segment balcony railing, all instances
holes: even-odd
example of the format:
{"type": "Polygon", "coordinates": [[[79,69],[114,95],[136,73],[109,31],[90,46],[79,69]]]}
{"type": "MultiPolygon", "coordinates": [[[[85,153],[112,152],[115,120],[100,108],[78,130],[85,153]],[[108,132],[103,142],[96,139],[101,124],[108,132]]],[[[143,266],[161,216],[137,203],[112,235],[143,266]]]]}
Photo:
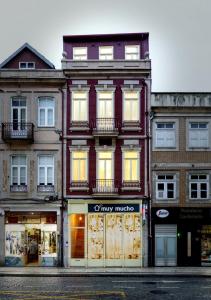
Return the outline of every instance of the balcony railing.
{"type": "Polygon", "coordinates": [[[119,123],[117,119],[115,118],[97,118],[97,119],[92,121],[92,127],[94,136],[95,135],[118,135],[119,131],[119,123]]]}
{"type": "Polygon", "coordinates": [[[13,192],[27,192],[27,185],[14,185],[16,184],[10,186],[10,191],[13,192]]]}
{"type": "Polygon", "coordinates": [[[135,190],[139,189],[137,190],[141,189],[141,185],[140,181],[123,181],[122,185],[122,189],[132,190],[136,189],[135,190]]]}
{"type": "Polygon", "coordinates": [[[6,142],[13,141],[26,141],[33,142],[34,140],[34,124],[32,123],[20,122],[22,123],[14,122],[12,123],[2,123],[2,139],[6,141],[6,142]]]}
{"type": "Polygon", "coordinates": [[[119,190],[118,180],[108,179],[97,179],[97,180],[92,182],[92,193],[97,194],[117,194],[119,190]]]}
{"type": "Polygon", "coordinates": [[[54,192],[54,185],[38,185],[37,188],[37,192],[51,192],[49,193],[54,192]]]}
{"type": "Polygon", "coordinates": [[[70,188],[75,189],[82,189],[86,188],[84,189],[89,189],[89,185],[87,181],[72,181],[70,184],[70,188]]]}

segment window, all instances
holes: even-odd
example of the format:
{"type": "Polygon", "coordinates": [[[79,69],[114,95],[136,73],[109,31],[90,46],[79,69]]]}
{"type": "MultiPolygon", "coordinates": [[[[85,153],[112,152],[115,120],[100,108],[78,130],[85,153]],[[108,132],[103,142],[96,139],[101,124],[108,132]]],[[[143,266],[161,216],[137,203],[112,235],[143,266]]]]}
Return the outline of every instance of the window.
{"type": "Polygon", "coordinates": [[[113,92],[111,91],[99,91],[98,94],[98,118],[112,118],[113,116],[113,92]]]}
{"type": "Polygon", "coordinates": [[[88,121],[88,95],[87,91],[73,91],[72,94],[72,121],[88,121]]]}
{"type": "Polygon", "coordinates": [[[176,147],[176,136],[175,127],[175,123],[171,122],[166,123],[162,122],[158,122],[160,123],[156,123],[156,128],[155,143],[156,147],[172,148],[176,147]]]}
{"type": "Polygon", "coordinates": [[[43,127],[53,127],[54,125],[54,110],[55,104],[54,99],[48,98],[40,98],[38,104],[38,126],[43,127]]]}
{"type": "Polygon", "coordinates": [[[87,47],[73,47],[73,60],[87,60],[87,47]]]}
{"type": "Polygon", "coordinates": [[[72,154],[71,159],[72,157],[72,181],[77,181],[75,182],[82,181],[87,181],[87,152],[85,151],[73,151],[72,154]]]}
{"type": "Polygon", "coordinates": [[[113,46],[100,46],[99,49],[99,60],[113,60],[113,46]]]}
{"type": "Polygon", "coordinates": [[[124,121],[139,121],[139,92],[137,91],[125,91],[124,94],[124,110],[123,108],[124,114],[124,121]]]}
{"type": "Polygon", "coordinates": [[[16,155],[18,156],[12,156],[11,161],[11,184],[12,186],[16,186],[27,185],[27,171],[26,156],[16,155]]]}
{"type": "Polygon", "coordinates": [[[123,154],[123,181],[139,181],[139,152],[135,151],[125,151],[123,154]]]}
{"type": "Polygon", "coordinates": [[[157,175],[156,180],[156,198],[159,199],[175,199],[176,197],[176,175],[157,175]]]}
{"type": "Polygon", "coordinates": [[[202,122],[190,122],[189,125],[189,147],[192,148],[207,148],[208,146],[208,123],[202,122]]]}
{"type": "Polygon", "coordinates": [[[140,58],[139,53],[140,52],[139,49],[140,49],[139,45],[126,45],[125,48],[125,60],[138,60],[140,58]]]}
{"type": "Polygon", "coordinates": [[[38,161],[38,185],[42,185],[49,186],[47,185],[53,186],[54,184],[54,157],[51,155],[40,155],[38,161]]]}
{"type": "Polygon", "coordinates": [[[190,175],[189,176],[189,189],[190,189],[189,193],[190,199],[207,199],[208,197],[208,192],[209,176],[205,174],[196,175],[192,174],[190,175]]]}
{"type": "Polygon", "coordinates": [[[19,69],[35,69],[35,62],[19,62],[19,69]]]}

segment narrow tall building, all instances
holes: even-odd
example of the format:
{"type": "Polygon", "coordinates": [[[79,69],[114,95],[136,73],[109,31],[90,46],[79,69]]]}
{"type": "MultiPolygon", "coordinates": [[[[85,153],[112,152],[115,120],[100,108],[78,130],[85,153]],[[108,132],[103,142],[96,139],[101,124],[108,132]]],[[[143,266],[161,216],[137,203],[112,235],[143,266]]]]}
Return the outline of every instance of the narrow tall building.
{"type": "Polygon", "coordinates": [[[8,266],[55,266],[59,264],[61,256],[60,241],[60,213],[62,188],[61,181],[61,143],[59,138],[62,128],[62,96],[61,89],[65,83],[62,72],[55,70],[54,66],[42,55],[28,44],[26,43],[5,60],[0,66],[0,168],[1,172],[0,181],[0,264],[8,266]]]}
{"type": "Polygon", "coordinates": [[[122,34],[75,36],[63,36],[64,50],[62,64],[62,68],[67,81],[64,111],[64,144],[65,198],[67,202],[67,212],[64,225],[65,266],[103,267],[118,266],[124,267],[146,266],[148,258],[148,224],[147,216],[150,180],[149,176],[149,113],[151,84],[151,65],[148,52],[148,33],[143,33],[137,34],[122,34]]]}

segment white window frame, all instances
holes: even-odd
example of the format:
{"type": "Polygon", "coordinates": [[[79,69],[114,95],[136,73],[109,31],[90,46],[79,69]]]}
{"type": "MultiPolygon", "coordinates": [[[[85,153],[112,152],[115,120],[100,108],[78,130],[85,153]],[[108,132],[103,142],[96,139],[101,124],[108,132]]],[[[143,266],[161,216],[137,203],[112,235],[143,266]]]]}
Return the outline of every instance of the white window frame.
{"type": "Polygon", "coordinates": [[[209,123],[205,121],[191,120],[189,120],[188,123],[188,148],[192,149],[193,148],[199,149],[204,148],[209,148],[209,123]],[[205,133],[206,131],[206,141],[203,140],[204,143],[206,143],[206,145],[204,144],[205,145],[200,144],[202,135],[202,133],[205,133]],[[193,144],[191,140],[191,136],[195,131],[195,137],[196,141],[194,142],[197,144],[193,144]],[[200,125],[206,125],[206,128],[200,128],[200,125]],[[195,125],[196,128],[191,128],[192,125],[195,125]]]}
{"type": "Polygon", "coordinates": [[[164,173],[166,174],[156,174],[156,187],[155,185],[156,193],[156,199],[159,200],[176,200],[176,191],[177,185],[176,174],[168,174],[164,173]],[[168,195],[168,184],[173,184],[173,190],[174,196],[173,198],[169,198],[168,195]],[[158,186],[159,184],[163,184],[164,185],[163,196],[160,196],[159,193],[158,186]],[[171,176],[174,178],[169,179],[166,177],[171,176]],[[158,177],[161,176],[165,177],[164,179],[158,177]]]}
{"type": "MultiPolygon", "coordinates": [[[[123,153],[122,158],[122,180],[123,184],[125,181],[125,183],[130,182],[140,182],[140,150],[138,149],[126,149],[128,150],[123,150],[122,155],[123,153]],[[135,152],[137,155],[137,179],[135,180],[130,179],[132,180],[129,180],[129,181],[124,178],[125,160],[126,160],[125,158],[125,154],[129,152],[135,152]]],[[[134,158],[131,159],[134,160],[134,158]]]]}
{"type": "Polygon", "coordinates": [[[189,199],[192,200],[199,200],[197,199],[204,200],[209,199],[209,182],[210,178],[209,174],[197,174],[191,173],[193,174],[189,174],[189,199]],[[206,198],[202,198],[200,194],[201,194],[201,184],[206,184],[207,188],[207,196],[206,198]],[[197,186],[197,190],[196,188],[197,193],[197,197],[195,198],[194,196],[192,199],[191,194],[191,190],[192,192],[191,186],[192,184],[196,184],[197,186]],[[194,179],[190,178],[193,176],[198,176],[198,179],[194,179]],[[206,179],[200,179],[200,176],[206,176],[206,179]]]}
{"type": "Polygon", "coordinates": [[[123,87],[122,91],[123,89],[123,103],[122,114],[122,118],[123,122],[128,123],[126,122],[133,123],[140,122],[140,106],[141,96],[140,94],[141,90],[139,89],[135,89],[129,90],[131,89],[124,89],[123,87]],[[136,92],[138,93],[138,97],[137,101],[138,105],[137,111],[138,109],[138,119],[136,120],[125,120],[125,104],[126,98],[125,96],[127,92],[136,92]]]}
{"type": "Polygon", "coordinates": [[[19,62],[19,69],[24,70],[30,70],[35,69],[35,62],[28,62],[22,61],[24,62],[19,62]],[[29,64],[33,64],[33,67],[29,67],[29,64]],[[21,66],[21,64],[25,64],[25,67],[21,66]]]}
{"type": "Polygon", "coordinates": [[[140,58],[140,45],[125,45],[125,60],[139,60],[140,58]],[[132,47],[136,47],[137,48],[137,52],[131,53],[127,53],[128,49],[132,47]],[[137,55],[137,58],[133,58],[127,57],[130,55],[137,55]]]}
{"type": "Polygon", "coordinates": [[[105,61],[106,60],[113,60],[114,58],[114,48],[115,47],[111,46],[107,45],[109,46],[99,46],[99,60],[105,61]],[[113,53],[102,53],[102,50],[107,50],[105,49],[109,49],[113,50],[111,52],[113,53]],[[109,57],[110,56],[112,57],[109,57]]]}
{"type": "Polygon", "coordinates": [[[86,167],[85,173],[86,177],[86,179],[84,180],[77,180],[76,182],[88,182],[88,172],[89,168],[88,164],[89,166],[88,159],[88,150],[84,149],[74,149],[73,151],[72,149],[70,153],[71,157],[71,172],[70,181],[73,182],[74,182],[76,181],[73,181],[73,171],[74,173],[73,162],[74,158],[73,157],[74,153],[81,152],[85,153],[86,155],[85,161],[86,161],[85,167],[86,167]]]}
{"type": "Polygon", "coordinates": [[[89,121],[89,90],[87,89],[72,89],[71,92],[71,122],[77,122],[75,123],[79,122],[82,123],[84,122],[85,123],[89,121]],[[82,101],[86,101],[86,119],[84,120],[79,120],[73,119],[74,105],[74,101],[80,101],[78,100],[82,101]],[[86,97],[85,100],[79,100],[81,99],[74,100],[74,93],[85,93],[86,97]]]}
{"type": "Polygon", "coordinates": [[[24,186],[27,186],[27,156],[25,155],[12,155],[11,158],[11,186],[14,186],[13,179],[13,169],[16,168],[18,169],[18,173],[17,178],[18,176],[18,182],[17,186],[20,186],[21,185],[20,180],[20,169],[24,167],[25,169],[25,182],[24,186]],[[14,157],[25,157],[26,161],[26,164],[24,165],[19,164],[15,165],[14,166],[12,161],[13,157],[14,157]]]}
{"type": "Polygon", "coordinates": [[[87,47],[73,47],[73,60],[77,61],[86,60],[87,60],[87,47]],[[76,50],[81,50],[83,49],[85,50],[85,54],[79,54],[75,53],[78,51],[76,50]]]}
{"type": "Polygon", "coordinates": [[[95,117],[99,118],[99,101],[103,101],[101,100],[100,99],[100,93],[104,93],[103,92],[107,93],[111,93],[112,97],[111,96],[112,106],[112,117],[110,118],[114,118],[115,105],[114,101],[115,103],[114,99],[115,89],[107,88],[109,89],[100,89],[96,88],[97,94],[97,107],[96,112],[97,116],[95,117]]]}
{"type": "Polygon", "coordinates": [[[154,133],[155,141],[155,147],[158,148],[176,148],[176,125],[175,121],[157,121],[156,119],[155,124],[155,135],[154,133]],[[166,145],[168,144],[161,145],[157,143],[157,134],[158,132],[162,132],[163,137],[164,135],[164,133],[170,132],[174,133],[174,144],[170,145],[166,145]],[[158,124],[163,124],[164,126],[164,128],[158,128],[158,124]],[[169,124],[172,124],[173,126],[173,128],[168,128],[169,124]]]}
{"type": "Polygon", "coordinates": [[[38,100],[38,126],[41,127],[55,127],[55,99],[52,97],[39,97],[38,100]],[[44,101],[42,100],[52,100],[53,104],[53,106],[51,107],[40,106],[40,101],[44,101]],[[53,116],[53,124],[51,125],[48,124],[48,111],[51,110],[52,110],[53,116]],[[45,123],[43,126],[40,121],[41,121],[41,118],[40,111],[42,108],[45,112],[45,123]]]}
{"type": "Polygon", "coordinates": [[[54,178],[55,162],[54,155],[39,155],[38,158],[38,186],[53,186],[55,185],[54,178]],[[53,164],[51,165],[40,165],[40,158],[43,157],[49,157],[53,158],[53,164]],[[52,185],[48,185],[47,182],[47,169],[50,167],[52,167],[52,185]],[[40,167],[44,167],[45,169],[45,181],[44,185],[42,184],[40,184],[40,167]]]}
{"type": "Polygon", "coordinates": [[[114,180],[114,169],[115,163],[114,158],[115,160],[114,151],[115,151],[114,148],[109,148],[105,149],[98,147],[100,148],[96,149],[96,179],[99,180],[99,154],[102,152],[110,152],[112,154],[111,157],[112,164],[111,165],[112,170],[111,174],[112,176],[111,180],[114,180]]]}

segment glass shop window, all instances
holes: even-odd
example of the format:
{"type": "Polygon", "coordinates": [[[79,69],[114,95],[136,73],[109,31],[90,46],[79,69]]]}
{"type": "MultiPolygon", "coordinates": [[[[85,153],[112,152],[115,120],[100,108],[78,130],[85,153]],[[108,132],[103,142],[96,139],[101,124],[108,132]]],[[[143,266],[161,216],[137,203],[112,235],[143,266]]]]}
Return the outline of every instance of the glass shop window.
{"type": "Polygon", "coordinates": [[[71,258],[75,258],[77,259],[84,258],[85,254],[85,215],[83,214],[73,214],[70,216],[71,230],[71,237],[70,235],[71,243],[71,258]]]}

